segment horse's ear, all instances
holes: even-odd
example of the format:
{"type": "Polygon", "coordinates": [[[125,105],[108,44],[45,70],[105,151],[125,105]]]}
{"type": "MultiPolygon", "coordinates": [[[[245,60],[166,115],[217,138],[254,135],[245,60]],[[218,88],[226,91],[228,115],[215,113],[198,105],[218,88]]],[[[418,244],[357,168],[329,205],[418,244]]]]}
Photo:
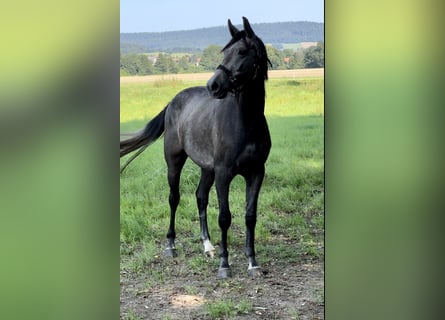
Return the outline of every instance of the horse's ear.
{"type": "Polygon", "coordinates": [[[255,34],[252,28],[251,27],[249,22],[247,18],[246,17],[242,17],[243,21],[244,29],[246,33],[249,38],[253,37],[255,34]]]}
{"type": "Polygon", "coordinates": [[[240,32],[239,31],[235,26],[232,25],[234,24],[232,24],[230,19],[228,19],[228,26],[231,36],[234,37],[236,33],[240,32]]]}

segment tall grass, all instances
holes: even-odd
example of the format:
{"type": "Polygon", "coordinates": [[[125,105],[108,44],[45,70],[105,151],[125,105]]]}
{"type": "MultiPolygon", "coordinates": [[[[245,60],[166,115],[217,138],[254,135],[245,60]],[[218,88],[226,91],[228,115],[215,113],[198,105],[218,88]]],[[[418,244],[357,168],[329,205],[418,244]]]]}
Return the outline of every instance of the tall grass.
{"type": "MultiPolygon", "coordinates": [[[[266,174],[259,200],[256,240],[259,263],[266,264],[273,259],[286,259],[290,261],[309,258],[322,258],[323,254],[324,202],[323,91],[323,79],[298,80],[272,79],[267,82],[266,112],[272,139],[272,149],[266,165],[266,174]]],[[[151,146],[129,166],[121,177],[121,202],[120,206],[121,228],[122,267],[137,271],[161,254],[169,221],[168,188],[166,177],[166,165],[163,158],[163,139],[151,146]]],[[[203,84],[194,82],[169,81],[155,84],[121,84],[121,131],[136,131],[163,109],[166,104],[183,88],[203,84]]],[[[203,254],[199,234],[199,222],[195,197],[195,192],[199,179],[199,168],[188,160],[181,175],[181,200],[176,219],[178,248],[183,255],[199,256],[203,254]]],[[[229,235],[229,251],[243,251],[244,229],[245,184],[241,177],[236,177],[231,185],[230,202],[233,219],[229,235]]],[[[218,207],[215,189],[212,187],[208,210],[209,230],[214,243],[219,242],[219,229],[217,221],[218,207]]],[[[209,263],[206,273],[217,265],[218,261],[209,263]]],[[[185,267],[193,268],[192,262],[185,267]]]]}

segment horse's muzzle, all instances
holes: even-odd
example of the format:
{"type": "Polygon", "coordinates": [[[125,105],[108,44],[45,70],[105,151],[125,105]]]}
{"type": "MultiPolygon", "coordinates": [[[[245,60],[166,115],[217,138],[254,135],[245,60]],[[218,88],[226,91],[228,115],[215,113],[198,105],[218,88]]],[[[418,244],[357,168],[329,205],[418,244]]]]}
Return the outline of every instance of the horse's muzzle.
{"type": "Polygon", "coordinates": [[[208,80],[207,85],[207,89],[208,91],[214,98],[221,99],[225,98],[227,94],[230,90],[230,80],[228,76],[225,72],[220,69],[217,69],[211,78],[208,80]]]}

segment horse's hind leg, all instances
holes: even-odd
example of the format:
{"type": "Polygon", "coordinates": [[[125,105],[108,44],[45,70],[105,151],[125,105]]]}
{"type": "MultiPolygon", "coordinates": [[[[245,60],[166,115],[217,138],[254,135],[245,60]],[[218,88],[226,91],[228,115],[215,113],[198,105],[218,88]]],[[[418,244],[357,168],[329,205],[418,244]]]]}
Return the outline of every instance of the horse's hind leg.
{"type": "Polygon", "coordinates": [[[180,197],[179,188],[181,171],[188,156],[184,152],[180,152],[182,153],[172,156],[173,155],[166,156],[166,158],[168,169],[168,181],[170,189],[169,199],[170,211],[170,223],[167,235],[168,240],[167,245],[165,252],[167,256],[176,256],[175,240],[176,236],[175,229],[175,216],[177,208],[179,203],[180,197]]]}
{"type": "Polygon", "coordinates": [[[209,234],[208,230],[207,219],[207,209],[209,193],[210,189],[213,184],[215,177],[214,172],[209,170],[201,169],[201,176],[198,188],[196,192],[197,204],[199,212],[200,225],[201,233],[201,238],[203,242],[204,246],[204,250],[205,254],[209,257],[213,257],[215,253],[215,249],[211,243],[209,234]]]}

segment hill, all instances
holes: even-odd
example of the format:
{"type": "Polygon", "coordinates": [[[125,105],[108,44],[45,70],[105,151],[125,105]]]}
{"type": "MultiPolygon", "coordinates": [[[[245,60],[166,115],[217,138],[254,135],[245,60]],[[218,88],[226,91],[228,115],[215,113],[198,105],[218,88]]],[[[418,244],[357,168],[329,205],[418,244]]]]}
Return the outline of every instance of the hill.
{"type": "MultiPolygon", "coordinates": [[[[151,32],[133,33],[120,33],[120,50],[122,54],[129,53],[138,53],[158,51],[167,52],[191,52],[203,50],[210,45],[225,45],[229,39],[229,34],[226,26],[214,27],[180,31],[175,31],[155,33],[151,32]]],[[[280,46],[287,43],[314,42],[324,41],[324,23],[308,22],[285,22],[252,24],[252,27],[260,38],[266,43],[280,46]]],[[[242,29],[241,25],[236,26],[242,29]]]]}

